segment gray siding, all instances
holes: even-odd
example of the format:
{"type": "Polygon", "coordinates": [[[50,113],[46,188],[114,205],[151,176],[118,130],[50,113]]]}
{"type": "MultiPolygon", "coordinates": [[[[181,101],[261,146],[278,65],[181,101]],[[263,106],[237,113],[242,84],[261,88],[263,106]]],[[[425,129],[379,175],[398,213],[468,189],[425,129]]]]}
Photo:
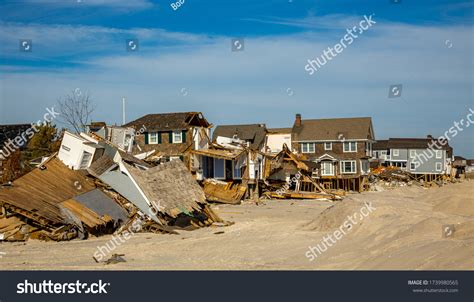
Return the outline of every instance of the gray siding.
{"type": "Polygon", "coordinates": [[[426,149],[415,149],[415,158],[409,158],[409,161],[407,165],[407,170],[414,174],[419,173],[430,173],[439,174],[444,173],[445,168],[446,164],[445,165],[446,159],[446,151],[441,149],[441,154],[442,154],[440,159],[436,158],[434,150],[426,149]],[[411,170],[411,162],[415,162],[422,163],[415,170],[411,170]],[[441,163],[441,171],[436,170],[437,163],[441,163]]]}
{"type": "Polygon", "coordinates": [[[406,149],[390,149],[390,152],[391,160],[396,161],[404,161],[408,160],[408,150],[406,149]],[[394,156],[393,150],[397,150],[399,151],[399,155],[398,156],[394,156]]]}

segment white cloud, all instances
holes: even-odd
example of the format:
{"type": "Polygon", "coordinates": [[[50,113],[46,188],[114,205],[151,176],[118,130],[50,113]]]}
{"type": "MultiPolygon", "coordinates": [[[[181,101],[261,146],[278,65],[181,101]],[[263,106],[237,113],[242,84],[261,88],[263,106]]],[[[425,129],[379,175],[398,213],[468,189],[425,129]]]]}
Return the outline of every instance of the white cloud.
{"type": "MultiPolygon", "coordinates": [[[[76,88],[90,91],[99,106],[94,119],[120,123],[120,98],[126,96],[129,120],[150,112],[185,111],[191,110],[202,111],[212,123],[244,123],[265,122],[272,126],[291,126],[295,113],[300,112],[306,118],[357,116],[373,116],[377,137],[441,135],[453,121],[463,117],[472,103],[473,36],[471,27],[455,26],[450,27],[418,26],[390,23],[379,20],[377,24],[354,42],[351,46],[310,77],[304,69],[307,60],[320,55],[323,49],[338,42],[352,22],[328,36],[309,31],[301,34],[247,38],[244,52],[230,52],[230,37],[212,36],[170,32],[157,29],[135,29],[128,31],[110,28],[82,27],[49,27],[36,31],[26,26],[34,34],[48,37],[52,49],[58,36],[71,43],[60,51],[75,49],[80,53],[84,44],[99,42],[104,51],[87,59],[81,56],[81,61],[88,67],[24,72],[5,68],[0,83],[0,96],[5,107],[0,114],[1,122],[23,122],[37,119],[37,115],[66,93],[76,88]],[[134,34],[141,37],[143,46],[137,53],[127,53],[122,47],[122,37],[134,34]],[[388,99],[388,85],[403,83],[402,99],[388,99]],[[444,42],[448,39],[454,44],[450,49],[444,42]],[[189,92],[185,97],[180,93],[183,87],[189,92]],[[287,88],[291,88],[295,94],[288,97],[287,88]],[[121,48],[109,47],[108,42],[121,48]]],[[[474,131],[469,129],[456,137],[455,146],[463,154],[474,156],[472,142],[474,131]]],[[[23,25],[15,25],[17,34],[22,32],[23,25]]],[[[54,57],[62,52],[53,49],[54,57]]],[[[9,34],[10,40],[16,35],[9,34]]]]}

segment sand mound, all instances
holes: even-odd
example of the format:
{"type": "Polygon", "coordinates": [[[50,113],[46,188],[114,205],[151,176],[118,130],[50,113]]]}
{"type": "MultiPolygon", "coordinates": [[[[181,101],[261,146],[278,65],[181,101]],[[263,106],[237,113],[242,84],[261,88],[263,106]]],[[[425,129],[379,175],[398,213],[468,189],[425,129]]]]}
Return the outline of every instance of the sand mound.
{"type": "Polygon", "coordinates": [[[458,224],[454,226],[455,231],[453,237],[456,239],[463,240],[470,239],[474,239],[474,221],[468,221],[470,222],[466,222],[458,224]]]}
{"type": "Polygon", "coordinates": [[[472,196],[466,198],[465,196],[461,197],[456,195],[454,196],[448,197],[433,207],[433,211],[442,212],[447,214],[451,214],[465,216],[474,216],[474,199],[472,196]]]}

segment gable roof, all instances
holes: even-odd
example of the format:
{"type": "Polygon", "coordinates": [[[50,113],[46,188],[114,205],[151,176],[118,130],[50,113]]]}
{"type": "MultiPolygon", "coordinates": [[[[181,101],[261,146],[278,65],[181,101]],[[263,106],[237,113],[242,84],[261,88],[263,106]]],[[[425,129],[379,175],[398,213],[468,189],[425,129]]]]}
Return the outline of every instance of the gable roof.
{"type": "Polygon", "coordinates": [[[213,142],[215,142],[218,136],[232,138],[235,136],[239,139],[249,141],[251,149],[258,149],[261,144],[264,140],[267,132],[265,124],[244,124],[242,125],[220,125],[216,127],[213,133],[212,138],[213,142]]]}
{"type": "Polygon", "coordinates": [[[153,131],[180,130],[184,130],[191,126],[196,126],[209,127],[210,125],[206,119],[203,116],[201,112],[181,112],[177,113],[167,113],[149,114],[123,125],[123,127],[132,127],[136,129],[141,129],[144,125],[148,131],[153,131]]]}
{"type": "Polygon", "coordinates": [[[301,126],[294,125],[291,131],[295,134],[298,141],[331,140],[339,140],[344,139],[348,140],[355,139],[374,139],[374,136],[371,118],[369,117],[359,117],[357,118],[342,118],[320,119],[309,119],[301,120],[301,126]]]}

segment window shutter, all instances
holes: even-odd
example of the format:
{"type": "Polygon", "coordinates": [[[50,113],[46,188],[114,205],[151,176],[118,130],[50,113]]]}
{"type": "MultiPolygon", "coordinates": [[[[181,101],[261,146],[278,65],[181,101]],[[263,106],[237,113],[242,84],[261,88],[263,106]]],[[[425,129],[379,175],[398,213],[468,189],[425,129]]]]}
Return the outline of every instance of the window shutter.
{"type": "Polygon", "coordinates": [[[145,139],[145,143],[146,145],[149,144],[149,134],[150,133],[146,132],[144,134],[145,139]]]}
{"type": "Polygon", "coordinates": [[[182,142],[185,143],[186,141],[186,130],[183,130],[182,133],[182,142]]]}
{"type": "Polygon", "coordinates": [[[173,132],[171,131],[169,131],[169,142],[170,144],[173,143],[173,139],[172,138],[173,136],[173,132]]]}
{"type": "Polygon", "coordinates": [[[158,144],[161,144],[162,142],[162,132],[158,132],[158,144]]]}

